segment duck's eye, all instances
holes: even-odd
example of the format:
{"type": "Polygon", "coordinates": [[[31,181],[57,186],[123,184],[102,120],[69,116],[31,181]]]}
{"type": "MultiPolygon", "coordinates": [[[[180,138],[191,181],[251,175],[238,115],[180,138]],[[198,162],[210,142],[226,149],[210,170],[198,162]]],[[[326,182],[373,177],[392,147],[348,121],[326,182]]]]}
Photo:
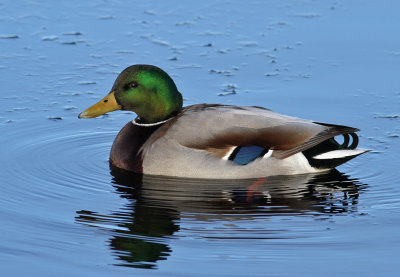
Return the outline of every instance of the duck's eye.
{"type": "Polygon", "coordinates": [[[138,83],[134,81],[134,82],[129,83],[129,88],[134,88],[138,87],[138,83]]]}

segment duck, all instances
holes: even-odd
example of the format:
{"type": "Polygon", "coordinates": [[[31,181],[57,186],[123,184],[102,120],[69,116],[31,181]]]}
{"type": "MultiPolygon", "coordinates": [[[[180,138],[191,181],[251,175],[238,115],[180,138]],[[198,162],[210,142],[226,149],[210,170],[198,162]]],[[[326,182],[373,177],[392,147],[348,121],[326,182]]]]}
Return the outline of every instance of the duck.
{"type": "Polygon", "coordinates": [[[78,118],[94,118],[109,112],[120,110],[132,111],[138,116],[127,123],[118,133],[112,145],[109,159],[110,165],[114,168],[139,174],[188,178],[215,179],[238,179],[259,178],[271,176],[316,173],[332,169],[368,151],[367,149],[357,148],[359,139],[356,133],[359,129],[347,126],[324,123],[281,114],[260,106],[240,106],[221,104],[196,104],[183,107],[183,98],[172,78],[164,70],[152,65],[138,64],[127,67],[117,77],[111,90],[105,97],[79,114],[78,118]]]}

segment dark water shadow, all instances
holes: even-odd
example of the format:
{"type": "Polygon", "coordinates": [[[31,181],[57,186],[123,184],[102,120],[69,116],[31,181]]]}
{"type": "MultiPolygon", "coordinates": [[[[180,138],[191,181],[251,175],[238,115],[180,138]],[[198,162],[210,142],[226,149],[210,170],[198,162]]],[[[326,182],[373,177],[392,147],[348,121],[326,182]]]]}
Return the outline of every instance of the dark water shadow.
{"type": "Polygon", "coordinates": [[[157,268],[157,261],[167,259],[172,251],[170,243],[180,229],[181,220],[189,217],[195,220],[203,222],[221,220],[227,220],[231,222],[242,220],[250,221],[256,217],[311,215],[317,216],[331,214],[356,213],[359,195],[366,186],[359,183],[358,179],[352,179],[336,170],[317,175],[313,174],[290,176],[280,176],[243,180],[207,180],[146,176],[112,170],[113,184],[117,193],[128,202],[124,207],[107,215],[103,215],[93,211],[82,210],[77,212],[76,222],[110,232],[109,246],[118,261],[115,265],[142,268],[157,268]]]}

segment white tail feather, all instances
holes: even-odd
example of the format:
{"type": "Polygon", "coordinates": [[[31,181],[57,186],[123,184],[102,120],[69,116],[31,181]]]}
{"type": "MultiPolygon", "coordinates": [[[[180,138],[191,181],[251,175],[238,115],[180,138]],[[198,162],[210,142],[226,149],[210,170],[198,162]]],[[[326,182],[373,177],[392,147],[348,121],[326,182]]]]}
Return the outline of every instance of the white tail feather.
{"type": "Polygon", "coordinates": [[[368,151],[370,151],[366,149],[345,149],[341,150],[336,150],[320,154],[313,157],[315,159],[319,159],[323,160],[334,159],[343,158],[352,156],[356,156],[368,151]]]}

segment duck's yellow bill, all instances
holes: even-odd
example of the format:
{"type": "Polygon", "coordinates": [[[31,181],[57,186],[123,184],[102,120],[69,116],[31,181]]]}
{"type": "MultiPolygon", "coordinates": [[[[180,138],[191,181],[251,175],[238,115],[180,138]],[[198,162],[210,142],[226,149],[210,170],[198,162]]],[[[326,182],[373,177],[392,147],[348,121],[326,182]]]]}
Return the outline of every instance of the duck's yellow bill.
{"type": "Polygon", "coordinates": [[[122,108],[117,102],[115,98],[114,91],[112,91],[108,94],[102,99],[99,102],[88,108],[78,115],[78,118],[94,118],[104,114],[108,112],[113,112],[111,111],[119,110],[122,108]]]}

